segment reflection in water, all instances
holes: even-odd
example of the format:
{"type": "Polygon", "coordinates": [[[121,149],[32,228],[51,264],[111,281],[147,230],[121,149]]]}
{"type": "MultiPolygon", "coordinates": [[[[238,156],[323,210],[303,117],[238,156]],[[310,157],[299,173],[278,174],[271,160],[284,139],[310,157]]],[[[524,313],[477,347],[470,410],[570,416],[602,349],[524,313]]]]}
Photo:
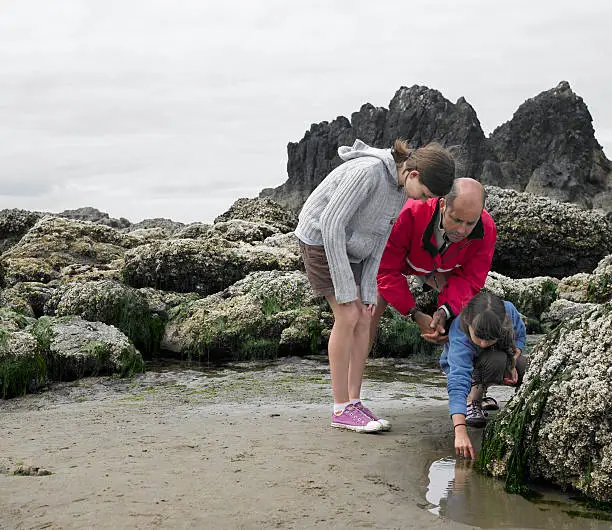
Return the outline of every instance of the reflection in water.
{"type": "Polygon", "coordinates": [[[611,514],[590,510],[557,491],[539,491],[538,500],[530,501],[518,495],[512,495],[505,492],[501,481],[482,476],[473,470],[471,461],[443,458],[432,463],[429,469],[429,482],[426,494],[427,502],[434,507],[427,508],[431,513],[466,524],[487,528],[522,528],[568,530],[578,529],[591,530],[609,530],[611,526],[611,514]]]}

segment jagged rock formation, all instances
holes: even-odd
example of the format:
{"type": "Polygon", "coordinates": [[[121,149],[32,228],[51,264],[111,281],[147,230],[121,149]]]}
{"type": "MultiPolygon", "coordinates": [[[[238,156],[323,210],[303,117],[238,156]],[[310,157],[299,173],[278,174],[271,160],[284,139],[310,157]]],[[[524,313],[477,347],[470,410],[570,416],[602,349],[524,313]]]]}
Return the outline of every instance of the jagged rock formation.
{"type": "Polygon", "coordinates": [[[471,176],[484,183],[533,193],[586,206],[612,211],[612,166],[595,138],[591,116],[584,101],[572,91],[568,83],[563,81],[556,87],[540,94],[521,105],[510,121],[497,128],[489,138],[485,137],[475,111],[463,97],[453,104],[436,91],[423,86],[401,87],[391,101],[388,110],[367,104],[351,116],[351,121],[342,116],[329,123],[313,124],[302,140],[288,144],[287,181],[278,188],[262,190],[260,197],[269,197],[294,210],[299,210],[305,199],[329,172],[341,163],[336,150],[341,145],[350,145],[357,137],[376,147],[390,147],[395,138],[403,137],[416,147],[435,140],[451,149],[458,163],[457,176],[471,176]]]}

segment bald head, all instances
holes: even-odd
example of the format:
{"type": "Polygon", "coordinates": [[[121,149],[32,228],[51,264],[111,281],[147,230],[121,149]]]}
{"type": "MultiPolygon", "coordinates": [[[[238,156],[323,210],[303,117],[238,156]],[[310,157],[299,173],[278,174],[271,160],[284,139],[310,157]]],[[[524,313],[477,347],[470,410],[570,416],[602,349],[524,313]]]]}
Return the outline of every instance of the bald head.
{"type": "Polygon", "coordinates": [[[485,197],[485,190],[481,183],[471,178],[455,178],[451,191],[445,196],[446,205],[450,207],[458,200],[462,203],[475,205],[479,206],[481,211],[484,207],[485,197]]]}
{"type": "Polygon", "coordinates": [[[485,197],[485,191],[483,186],[478,182],[471,178],[457,178],[454,182],[453,186],[449,194],[440,200],[442,219],[442,225],[446,234],[451,241],[457,242],[468,236],[472,231],[479,220],[484,207],[485,197]]]}

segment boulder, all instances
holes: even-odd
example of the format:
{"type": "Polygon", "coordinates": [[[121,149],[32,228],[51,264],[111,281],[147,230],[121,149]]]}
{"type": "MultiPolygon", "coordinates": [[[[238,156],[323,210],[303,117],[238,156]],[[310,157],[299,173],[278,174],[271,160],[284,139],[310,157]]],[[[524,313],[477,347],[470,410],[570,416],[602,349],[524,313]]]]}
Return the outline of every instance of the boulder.
{"type": "Polygon", "coordinates": [[[11,309],[30,317],[38,318],[44,314],[44,306],[55,293],[56,289],[50,285],[38,282],[20,282],[0,292],[0,304],[4,307],[11,309]]]}
{"type": "Polygon", "coordinates": [[[125,283],[134,287],[150,287],[163,290],[181,292],[196,292],[204,296],[220,291],[244,277],[250,272],[261,270],[297,270],[301,265],[301,259],[299,255],[280,247],[231,242],[220,238],[208,238],[204,239],[172,239],[154,244],[144,245],[126,252],[121,273],[125,283]]]}
{"type": "Polygon", "coordinates": [[[99,322],[89,322],[77,316],[60,318],[43,317],[32,327],[31,332],[36,338],[46,361],[48,377],[53,380],[68,381],[88,376],[116,374],[122,377],[144,372],[144,363],[140,353],[123,333],[115,327],[99,322]]]}
{"type": "Polygon", "coordinates": [[[112,280],[102,280],[80,284],[76,283],[61,287],[45,306],[45,313],[60,317],[64,316],[77,315],[90,322],[100,322],[117,327],[121,331],[131,340],[140,351],[146,354],[150,354],[157,351],[163,331],[164,323],[160,317],[151,311],[146,297],[138,290],[112,280]]]}
{"type": "Polygon", "coordinates": [[[498,235],[492,269],[502,274],[516,278],[522,278],[538,276],[566,277],[581,272],[591,272],[601,259],[612,252],[612,222],[599,210],[584,210],[574,205],[511,190],[506,190],[492,186],[486,186],[487,194],[486,207],[496,223],[498,235]]]}
{"type": "Polygon", "coordinates": [[[488,274],[484,289],[489,291],[503,299],[512,302],[522,315],[530,319],[540,320],[541,314],[548,309],[552,302],[557,299],[557,289],[558,279],[550,277],[540,277],[513,279],[493,271],[488,274]]]}
{"type": "Polygon", "coordinates": [[[0,396],[4,399],[39,390],[46,384],[47,378],[46,362],[42,355],[36,339],[32,334],[26,331],[10,329],[3,326],[4,320],[0,324],[0,396]]]}
{"type": "Polygon", "coordinates": [[[284,233],[293,231],[297,225],[297,217],[295,214],[269,198],[257,199],[241,198],[236,201],[227,212],[217,217],[214,221],[215,224],[236,219],[269,225],[284,233]]]}
{"type": "Polygon", "coordinates": [[[504,477],[507,490],[514,492],[524,491],[526,482],[538,479],[548,481],[564,488],[573,488],[592,500],[610,503],[612,499],[612,303],[607,302],[563,322],[536,345],[532,351],[529,366],[523,384],[509,403],[486,428],[477,464],[480,470],[498,477],[504,477]]]}
{"type": "Polygon", "coordinates": [[[579,303],[560,298],[554,301],[547,310],[541,315],[541,323],[542,331],[549,332],[558,326],[560,323],[570,319],[595,308],[597,304],[589,303],[579,303]]]}
{"type": "Polygon", "coordinates": [[[304,274],[300,272],[265,271],[252,273],[220,293],[179,306],[172,311],[162,342],[163,348],[189,358],[210,361],[253,358],[274,357],[280,353],[299,355],[317,351],[322,330],[330,325],[329,319],[323,316],[320,301],[315,298],[304,274]]]}
{"type": "Polygon", "coordinates": [[[0,211],[0,254],[16,244],[21,238],[44,214],[37,212],[33,212],[25,210],[15,209],[5,209],[0,211]]]}
{"type": "Polygon", "coordinates": [[[32,281],[46,283],[62,277],[62,268],[67,267],[72,268],[78,265],[93,267],[110,264],[123,257],[125,250],[140,244],[140,240],[103,225],[54,217],[45,217],[36,223],[21,239],[18,243],[3,254],[2,259],[5,270],[5,283],[9,286],[21,281],[32,281]]]}

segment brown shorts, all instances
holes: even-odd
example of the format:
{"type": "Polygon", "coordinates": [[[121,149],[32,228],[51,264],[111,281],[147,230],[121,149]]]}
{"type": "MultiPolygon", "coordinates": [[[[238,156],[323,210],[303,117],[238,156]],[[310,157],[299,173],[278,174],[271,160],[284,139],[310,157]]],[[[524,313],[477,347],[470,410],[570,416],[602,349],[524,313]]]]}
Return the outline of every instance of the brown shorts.
{"type": "MultiPolygon", "coordinates": [[[[299,241],[300,249],[304,263],[307,277],[314,292],[318,296],[326,297],[335,295],[335,291],[325,251],[323,246],[312,246],[299,241]]],[[[363,266],[363,262],[350,263],[356,285],[360,287],[363,266]]]]}

